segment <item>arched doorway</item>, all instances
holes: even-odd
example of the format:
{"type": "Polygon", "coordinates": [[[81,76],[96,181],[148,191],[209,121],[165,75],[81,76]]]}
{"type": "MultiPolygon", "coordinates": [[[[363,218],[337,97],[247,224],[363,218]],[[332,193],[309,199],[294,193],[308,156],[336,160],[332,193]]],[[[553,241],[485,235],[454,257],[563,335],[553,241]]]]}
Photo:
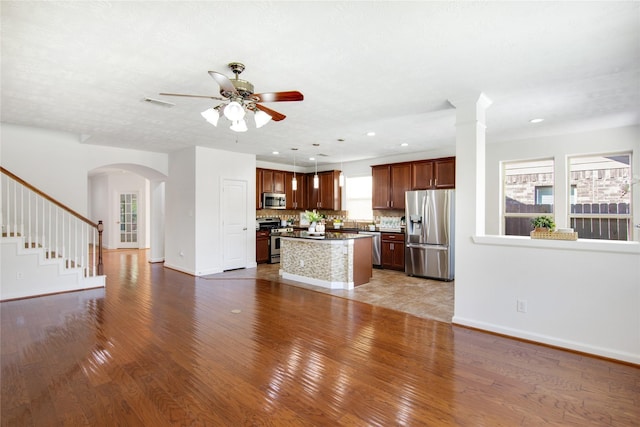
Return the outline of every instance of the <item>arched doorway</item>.
{"type": "Polygon", "coordinates": [[[106,249],[121,248],[150,248],[150,262],[164,262],[164,210],[165,206],[164,191],[167,176],[156,170],[142,165],[121,163],[102,166],[88,172],[88,209],[90,218],[102,218],[105,225],[103,245],[106,249]]]}

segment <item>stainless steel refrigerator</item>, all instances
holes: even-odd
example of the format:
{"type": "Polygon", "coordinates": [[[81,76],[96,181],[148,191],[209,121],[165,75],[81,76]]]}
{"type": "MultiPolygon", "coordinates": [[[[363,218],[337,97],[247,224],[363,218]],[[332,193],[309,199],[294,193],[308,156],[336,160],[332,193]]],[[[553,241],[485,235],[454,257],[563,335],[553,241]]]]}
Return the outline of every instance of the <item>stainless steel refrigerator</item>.
{"type": "Polygon", "coordinates": [[[455,194],[454,190],[426,190],[406,192],[405,207],[406,234],[405,239],[405,271],[407,275],[439,279],[449,281],[454,279],[454,220],[455,194]]]}

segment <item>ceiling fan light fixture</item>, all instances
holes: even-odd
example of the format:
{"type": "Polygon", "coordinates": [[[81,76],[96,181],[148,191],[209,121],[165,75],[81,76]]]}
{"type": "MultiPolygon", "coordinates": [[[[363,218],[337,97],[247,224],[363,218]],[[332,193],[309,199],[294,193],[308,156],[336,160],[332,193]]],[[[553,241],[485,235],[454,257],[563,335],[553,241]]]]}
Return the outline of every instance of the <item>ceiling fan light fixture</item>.
{"type": "Polygon", "coordinates": [[[245,132],[248,130],[245,119],[239,119],[241,120],[234,121],[230,128],[232,130],[236,132],[245,132]]]}
{"type": "Polygon", "coordinates": [[[218,110],[213,108],[210,108],[200,113],[211,125],[217,126],[218,121],[220,116],[218,110]]]}
{"type": "Polygon", "coordinates": [[[236,101],[231,101],[224,109],[224,114],[230,121],[235,122],[239,121],[243,119],[246,113],[244,108],[241,104],[236,101]]]}
{"type": "Polygon", "coordinates": [[[256,128],[260,128],[269,122],[272,118],[271,116],[263,111],[259,110],[258,109],[255,113],[255,117],[256,128]]]}

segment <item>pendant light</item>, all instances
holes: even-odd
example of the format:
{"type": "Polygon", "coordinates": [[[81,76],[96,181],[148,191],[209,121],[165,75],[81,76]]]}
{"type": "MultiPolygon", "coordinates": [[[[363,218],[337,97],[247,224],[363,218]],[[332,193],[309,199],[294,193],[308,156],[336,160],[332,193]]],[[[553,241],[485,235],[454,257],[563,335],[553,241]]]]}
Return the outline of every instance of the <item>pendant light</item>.
{"type": "MultiPolygon", "coordinates": [[[[344,187],[345,177],[343,173],[343,159],[341,155],[341,168],[338,181],[339,181],[339,187],[344,187]]],[[[344,139],[338,139],[339,142],[344,142],[344,139]]]]}
{"type": "Polygon", "coordinates": [[[313,187],[314,189],[318,189],[319,187],[319,178],[317,172],[317,159],[313,159],[315,160],[315,174],[313,178],[313,187]]]}
{"type": "Polygon", "coordinates": [[[294,157],[293,176],[291,185],[292,187],[292,191],[297,191],[297,187],[296,170],[296,160],[295,151],[297,150],[296,148],[292,148],[292,149],[294,152],[294,157]]]}

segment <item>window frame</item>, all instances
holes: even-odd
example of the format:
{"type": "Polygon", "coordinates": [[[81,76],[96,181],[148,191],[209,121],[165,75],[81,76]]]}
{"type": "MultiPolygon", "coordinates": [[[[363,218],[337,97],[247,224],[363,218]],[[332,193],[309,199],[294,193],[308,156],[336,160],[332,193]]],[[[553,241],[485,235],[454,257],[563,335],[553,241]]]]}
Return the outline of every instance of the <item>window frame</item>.
{"type": "MultiPolygon", "coordinates": [[[[501,193],[500,202],[502,206],[500,212],[501,217],[500,226],[500,234],[511,236],[517,235],[524,236],[524,234],[507,234],[507,222],[509,218],[527,218],[532,219],[538,216],[543,215],[550,216],[555,219],[555,215],[556,179],[555,166],[556,168],[556,161],[554,157],[542,157],[540,158],[509,160],[501,161],[501,193]],[[550,212],[507,212],[507,193],[506,189],[507,183],[507,169],[508,165],[525,164],[529,163],[533,164],[537,162],[551,162],[551,165],[547,165],[550,169],[553,176],[551,185],[554,203],[550,204],[551,207],[550,212]]],[[[533,205],[537,205],[537,201],[536,186],[533,186],[533,205]]]]}
{"type": "Polygon", "coordinates": [[[348,217],[351,219],[365,220],[369,221],[373,220],[374,216],[372,206],[372,192],[373,180],[371,175],[358,175],[354,176],[349,176],[345,177],[345,181],[343,189],[345,202],[344,209],[348,213],[348,217]],[[364,197],[354,197],[350,198],[349,195],[350,192],[349,187],[350,182],[355,179],[368,179],[370,182],[370,188],[366,191],[361,192],[357,193],[359,195],[363,193],[364,197]],[[368,206],[370,210],[370,217],[356,218],[354,213],[349,209],[349,200],[355,200],[366,201],[366,206],[368,206]]]}
{"type": "MultiPolygon", "coordinates": [[[[566,166],[567,184],[570,190],[569,191],[567,215],[567,224],[575,229],[578,220],[586,220],[590,219],[605,220],[625,220],[627,225],[626,230],[626,239],[610,239],[588,237],[596,240],[611,241],[633,241],[634,232],[633,217],[633,187],[631,182],[633,178],[633,151],[622,151],[624,152],[594,153],[584,153],[567,156],[566,166]],[[573,171],[572,169],[571,160],[577,158],[601,157],[606,158],[615,156],[628,156],[629,161],[628,165],[629,187],[628,191],[629,195],[629,207],[627,213],[590,213],[577,213],[573,212],[573,206],[571,198],[572,180],[571,176],[573,171]]],[[[595,203],[591,204],[611,204],[605,202],[595,203]]],[[[577,201],[577,191],[576,193],[576,203],[577,201]]]]}

